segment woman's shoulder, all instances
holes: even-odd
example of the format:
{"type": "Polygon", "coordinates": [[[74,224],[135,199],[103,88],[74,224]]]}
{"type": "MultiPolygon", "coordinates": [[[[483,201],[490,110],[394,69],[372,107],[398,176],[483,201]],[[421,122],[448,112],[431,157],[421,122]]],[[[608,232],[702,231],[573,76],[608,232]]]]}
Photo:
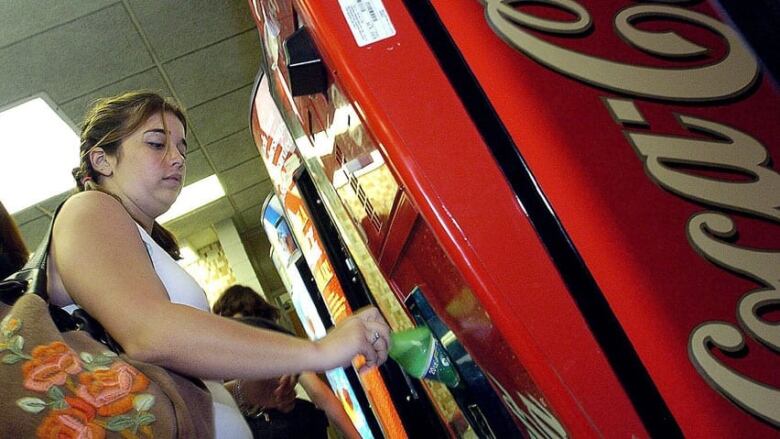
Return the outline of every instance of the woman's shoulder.
{"type": "Polygon", "coordinates": [[[88,228],[92,229],[106,227],[116,228],[114,227],[125,228],[135,223],[122,205],[114,196],[100,191],[85,191],[73,195],[64,202],[57,216],[55,226],[80,229],[88,228]]]}
{"type": "Polygon", "coordinates": [[[63,208],[76,206],[83,207],[102,207],[106,208],[117,207],[121,208],[121,202],[114,196],[102,191],[96,190],[87,190],[71,195],[64,203],[63,208]]]}
{"type": "Polygon", "coordinates": [[[118,199],[111,195],[101,191],[93,190],[76,193],[69,197],[64,203],[61,208],[60,215],[64,215],[69,214],[73,215],[90,214],[100,214],[104,215],[121,214],[129,218],[129,216],[118,199]]]}

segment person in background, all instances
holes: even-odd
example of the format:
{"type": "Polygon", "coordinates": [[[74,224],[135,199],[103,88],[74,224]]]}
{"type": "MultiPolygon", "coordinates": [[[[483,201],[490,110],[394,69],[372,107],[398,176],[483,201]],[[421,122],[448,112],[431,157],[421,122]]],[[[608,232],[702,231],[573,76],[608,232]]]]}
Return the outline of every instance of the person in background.
{"type": "Polygon", "coordinates": [[[29,258],[29,253],[22,238],[18,228],[12,217],[7,211],[0,201],[0,281],[22,268],[29,258]]]}
{"type": "Polygon", "coordinates": [[[81,308],[99,322],[130,358],[154,364],[186,375],[203,379],[212,396],[216,438],[251,438],[251,433],[235,401],[242,399],[239,385],[232,395],[223,385],[223,379],[258,380],[349,365],[356,355],[364,355],[367,369],[386,362],[389,345],[389,328],[376,308],[368,308],[343,321],[323,339],[312,341],[243,324],[211,313],[203,290],[191,276],[175,262],[179,254],[175,238],[155,221],[176,201],[186,179],[187,161],[187,122],[181,108],[155,93],[129,92],[118,96],[98,100],[86,115],[80,138],[80,164],[73,172],[79,192],[67,199],[55,220],[48,262],[47,290],[52,304],[67,309],[81,308]]]}
{"type": "MultiPolygon", "coordinates": [[[[290,430],[285,432],[286,437],[303,438],[327,438],[326,428],[324,424],[318,428],[305,420],[308,401],[296,397],[292,385],[297,379],[315,406],[324,411],[331,423],[348,439],[361,437],[350,420],[341,403],[328,385],[313,372],[303,372],[296,377],[287,375],[278,379],[243,382],[239,385],[245,390],[247,407],[242,408],[251,429],[263,421],[256,419],[260,416],[268,415],[271,423],[278,417],[291,419],[290,430]],[[291,416],[297,410],[301,415],[291,416]],[[305,418],[298,422],[299,416],[305,418]]],[[[251,288],[241,285],[234,285],[225,290],[213,306],[213,313],[233,318],[247,324],[286,333],[290,333],[278,324],[281,315],[279,309],[270,304],[260,295],[251,288]]],[[[256,439],[264,438],[263,431],[252,429],[256,439]]],[[[236,386],[236,382],[228,385],[236,386]]]]}

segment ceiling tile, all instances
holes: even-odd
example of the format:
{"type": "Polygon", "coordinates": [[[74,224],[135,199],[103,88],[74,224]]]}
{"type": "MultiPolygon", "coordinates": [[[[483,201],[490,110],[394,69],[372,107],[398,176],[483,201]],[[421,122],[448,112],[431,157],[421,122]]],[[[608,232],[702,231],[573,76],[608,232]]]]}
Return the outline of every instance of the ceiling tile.
{"type": "Polygon", "coordinates": [[[184,105],[189,108],[213,99],[253,82],[259,67],[260,45],[256,30],[252,29],[231,38],[179,58],[164,64],[165,69],[178,96],[184,105]]]}
{"type": "Polygon", "coordinates": [[[230,196],[237,210],[241,211],[258,204],[262,204],[268,195],[273,189],[273,182],[269,179],[265,179],[259,183],[235,193],[230,196]]]}
{"type": "Polygon", "coordinates": [[[228,194],[230,195],[255,184],[258,183],[265,178],[266,172],[259,157],[250,160],[228,170],[219,173],[219,178],[228,194]]]}
{"type": "Polygon", "coordinates": [[[129,6],[136,16],[142,28],[159,59],[164,62],[236,35],[255,27],[247,2],[234,0],[190,0],[186,2],[167,1],[129,0],[129,6]]]}
{"type": "Polygon", "coordinates": [[[258,151],[254,144],[254,141],[248,128],[231,135],[225,138],[210,144],[204,147],[209,155],[218,171],[223,171],[244,162],[250,158],[259,157],[258,151]]]}
{"type": "Polygon", "coordinates": [[[262,204],[258,204],[247,209],[241,211],[240,215],[245,224],[248,229],[256,228],[257,227],[261,227],[262,223],[262,216],[261,214],[262,204]]]}
{"type": "Polygon", "coordinates": [[[202,150],[200,149],[187,154],[186,164],[187,172],[185,179],[185,185],[198,181],[215,173],[211,166],[208,162],[202,150]]]}
{"type": "Polygon", "coordinates": [[[117,0],[71,0],[67,1],[55,0],[25,0],[24,6],[20,7],[19,2],[9,1],[0,2],[0,47],[3,47],[46,30],[57,26],[117,2],[117,0]]]}
{"type": "Polygon", "coordinates": [[[225,219],[233,217],[235,212],[230,203],[225,196],[207,205],[172,221],[165,223],[164,226],[178,237],[186,237],[194,234],[209,226],[225,219]]]}
{"type": "Polygon", "coordinates": [[[34,220],[44,215],[45,214],[35,206],[32,206],[12,214],[13,219],[17,225],[20,225],[34,220]]]}
{"type": "MultiPolygon", "coordinates": [[[[70,196],[74,193],[71,189],[62,193],[49,198],[37,204],[41,207],[41,208],[48,212],[53,213],[57,208],[61,204],[70,196]]],[[[75,180],[74,182],[74,188],[75,186],[75,180]]]]}
{"type": "Polygon", "coordinates": [[[42,91],[47,92],[56,104],[65,102],[118,80],[148,69],[152,66],[152,60],[139,36],[121,4],[117,4],[4,48],[0,50],[0,107],[42,91]]]}
{"type": "Polygon", "coordinates": [[[236,214],[232,219],[233,222],[240,236],[244,231],[248,229],[247,228],[244,222],[238,214],[236,214]]]}
{"type": "Polygon", "coordinates": [[[60,105],[61,108],[79,127],[82,122],[84,115],[95,99],[114,96],[124,92],[136,90],[144,90],[153,91],[167,97],[172,95],[162,78],[157,68],[151,68],[143,72],[131,76],[109,85],[82,95],[60,105]]]}
{"type": "Polygon", "coordinates": [[[188,114],[193,130],[201,144],[210,144],[237,131],[249,128],[249,108],[252,89],[252,83],[240,89],[198,106],[189,109],[188,114]]]}
{"type": "Polygon", "coordinates": [[[43,212],[53,213],[59,205],[73,193],[71,189],[60,194],[51,197],[34,205],[13,214],[14,221],[18,224],[24,224],[47,214],[43,212]]]}
{"type": "Polygon", "coordinates": [[[20,224],[19,228],[28,250],[33,251],[35,250],[43,238],[49,227],[51,221],[47,215],[21,225],[20,224]]]}
{"type": "Polygon", "coordinates": [[[193,250],[197,250],[215,242],[219,241],[218,236],[214,230],[213,226],[209,226],[188,236],[185,238],[193,250]]]}

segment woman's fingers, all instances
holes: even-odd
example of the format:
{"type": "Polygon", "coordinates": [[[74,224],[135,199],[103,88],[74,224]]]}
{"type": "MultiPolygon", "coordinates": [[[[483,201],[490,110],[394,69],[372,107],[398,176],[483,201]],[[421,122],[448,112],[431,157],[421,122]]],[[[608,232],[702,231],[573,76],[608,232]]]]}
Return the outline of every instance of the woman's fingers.
{"type": "Polygon", "coordinates": [[[370,321],[363,323],[371,335],[369,340],[371,344],[371,348],[376,354],[377,365],[383,364],[386,360],[390,342],[389,333],[391,332],[383,320],[381,322],[375,321],[370,321]]]}
{"type": "Polygon", "coordinates": [[[387,324],[379,311],[376,307],[372,306],[368,306],[360,309],[354,314],[363,320],[369,322],[376,322],[381,324],[387,327],[387,324]]]}
{"type": "Polygon", "coordinates": [[[363,323],[365,337],[369,344],[364,353],[366,360],[365,364],[360,371],[383,364],[387,359],[387,353],[390,342],[390,329],[377,309],[373,307],[368,307],[355,314],[363,323]]]}
{"type": "Polygon", "coordinates": [[[285,398],[290,394],[294,394],[294,388],[297,381],[295,375],[284,375],[279,379],[277,387],[273,391],[274,396],[278,399],[285,398]]]}
{"type": "Polygon", "coordinates": [[[378,364],[381,365],[387,360],[388,352],[387,342],[383,338],[379,338],[373,345],[376,350],[378,357],[378,364]]]}
{"type": "Polygon", "coordinates": [[[356,314],[364,323],[367,329],[375,331],[371,333],[372,338],[371,341],[373,342],[377,334],[385,341],[385,346],[389,348],[390,342],[390,333],[391,331],[385,320],[377,308],[371,306],[359,310],[356,314]]]}
{"type": "Polygon", "coordinates": [[[367,359],[366,360],[365,364],[361,367],[359,372],[361,372],[366,371],[379,366],[382,364],[378,362],[378,357],[376,353],[374,353],[372,358],[371,360],[367,359]]]}
{"type": "Polygon", "coordinates": [[[278,406],[284,406],[289,405],[295,401],[296,395],[293,389],[275,396],[276,401],[278,406]]]}
{"type": "Polygon", "coordinates": [[[365,359],[364,365],[360,367],[361,372],[375,366],[383,364],[387,358],[387,352],[390,346],[390,329],[378,309],[374,307],[366,307],[340,322],[334,330],[326,337],[320,341],[326,353],[338,354],[336,358],[341,358],[340,365],[346,366],[353,360],[355,355],[362,354],[365,359]],[[349,353],[349,359],[342,355],[349,353]]]}

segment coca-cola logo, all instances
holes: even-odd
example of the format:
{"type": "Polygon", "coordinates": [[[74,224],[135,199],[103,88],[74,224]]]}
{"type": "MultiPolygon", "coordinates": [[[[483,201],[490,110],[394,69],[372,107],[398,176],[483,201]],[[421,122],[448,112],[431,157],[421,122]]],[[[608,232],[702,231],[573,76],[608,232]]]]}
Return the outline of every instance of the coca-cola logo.
{"type": "Polygon", "coordinates": [[[708,104],[745,99],[760,76],[758,63],[733,29],[708,15],[685,8],[686,1],[638,2],[616,13],[612,28],[627,44],[650,55],[665,59],[700,58],[712,52],[674,32],[651,32],[635,27],[637,20],[673,20],[695,25],[716,34],[727,47],[722,57],[691,67],[670,68],[634,65],[581,53],[544,40],[538,34],[563,35],[586,38],[593,23],[589,11],[575,0],[537,0],[533,1],[567,11],[575,19],[560,21],[534,16],[514,6],[525,0],[482,0],[487,21],[496,34],[512,47],[547,68],[595,87],[619,93],[621,97],[603,96],[602,100],[644,164],[647,175],[661,187],[685,199],[706,205],[710,210],[695,213],[689,218],[686,228],[691,247],[708,261],[735,274],[748,277],[763,286],[743,295],[736,305],[736,323],[717,321],[702,322],[690,334],[688,346],[690,360],[707,383],[745,410],[776,426],[780,426],[780,390],[743,375],[717,359],[712,350],[735,352],[745,347],[745,333],[776,353],[780,352],[780,325],[763,319],[764,312],[780,303],[780,252],[744,247],[730,241],[738,231],[728,212],[736,211],[754,215],[773,223],[780,223],[780,174],[769,166],[771,159],[765,146],[751,135],[720,122],[683,114],[674,114],[680,125],[688,131],[709,134],[709,139],[632,130],[631,126],[649,126],[636,104],[637,100],[650,99],[657,101],[708,104]],[[749,178],[738,181],[703,176],[686,170],[686,166],[701,166],[726,172],[736,172],[749,178]]]}
{"type": "Polygon", "coordinates": [[[627,7],[614,16],[614,31],[626,42],[637,49],[657,57],[674,58],[698,57],[707,53],[708,49],[690,41],[674,32],[656,33],[645,31],[634,26],[636,20],[666,19],[686,22],[704,27],[719,35],[728,47],[725,57],[712,63],[699,66],[675,69],[634,65],[583,54],[549,42],[536,36],[530,29],[554,35],[586,36],[592,25],[592,20],[587,10],[575,0],[551,0],[535,1],[563,9],[577,18],[570,21],[559,21],[536,17],[512,7],[512,4],[529,2],[520,0],[483,0],[487,21],[498,36],[530,58],[551,69],[594,86],[639,97],[678,101],[711,101],[732,98],[749,89],[759,76],[758,64],[733,29],[712,17],[676,6],[656,4],[641,4],[627,7]]]}

